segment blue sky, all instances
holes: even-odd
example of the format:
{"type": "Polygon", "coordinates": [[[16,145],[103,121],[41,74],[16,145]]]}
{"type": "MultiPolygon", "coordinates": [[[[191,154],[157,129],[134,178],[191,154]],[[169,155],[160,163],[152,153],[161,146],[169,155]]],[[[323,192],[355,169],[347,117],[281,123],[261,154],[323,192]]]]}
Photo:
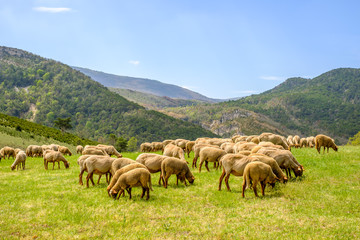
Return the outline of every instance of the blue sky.
{"type": "Polygon", "coordinates": [[[119,75],[148,78],[188,88],[212,98],[228,98],[239,97],[262,92],[272,88],[290,77],[304,77],[311,78],[333,69],[343,67],[359,68],[360,60],[360,1],[331,1],[327,0],[301,1],[278,0],[272,1],[224,0],[220,1],[204,0],[42,0],[0,0],[0,45],[22,49],[73,66],[77,66],[119,75]]]}

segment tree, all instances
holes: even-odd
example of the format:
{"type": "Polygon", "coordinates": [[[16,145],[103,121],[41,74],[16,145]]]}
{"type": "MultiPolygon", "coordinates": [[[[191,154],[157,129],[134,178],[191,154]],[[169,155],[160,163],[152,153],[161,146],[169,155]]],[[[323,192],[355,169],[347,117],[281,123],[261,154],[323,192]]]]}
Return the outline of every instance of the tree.
{"type": "Polygon", "coordinates": [[[133,152],[137,151],[138,149],[137,143],[137,139],[135,137],[131,137],[128,142],[127,145],[128,145],[127,147],[128,151],[133,152]]]}
{"type": "Polygon", "coordinates": [[[65,130],[70,129],[72,129],[72,125],[70,124],[71,120],[71,118],[69,117],[68,118],[64,118],[64,119],[61,118],[57,118],[54,122],[55,127],[59,128],[62,132],[65,132],[65,130]]]}
{"type": "Polygon", "coordinates": [[[116,140],[115,147],[118,151],[122,152],[127,150],[127,140],[121,137],[120,137],[116,140]]]}
{"type": "Polygon", "coordinates": [[[349,138],[348,145],[354,145],[352,146],[360,145],[360,132],[358,132],[358,133],[354,135],[355,136],[349,138]]]}

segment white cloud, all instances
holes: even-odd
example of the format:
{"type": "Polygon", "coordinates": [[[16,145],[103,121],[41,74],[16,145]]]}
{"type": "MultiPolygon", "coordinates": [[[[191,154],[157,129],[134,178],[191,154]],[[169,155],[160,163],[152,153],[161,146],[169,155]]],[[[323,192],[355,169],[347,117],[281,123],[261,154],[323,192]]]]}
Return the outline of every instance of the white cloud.
{"type": "Polygon", "coordinates": [[[71,8],[66,8],[60,7],[56,8],[48,7],[35,7],[32,9],[36,11],[43,12],[54,13],[67,12],[71,11],[71,8]]]}
{"type": "Polygon", "coordinates": [[[270,81],[283,81],[285,78],[284,77],[274,76],[260,76],[260,79],[270,81]]]}
{"type": "Polygon", "coordinates": [[[136,66],[140,64],[140,61],[134,60],[130,60],[129,63],[135,65],[136,66]]]}

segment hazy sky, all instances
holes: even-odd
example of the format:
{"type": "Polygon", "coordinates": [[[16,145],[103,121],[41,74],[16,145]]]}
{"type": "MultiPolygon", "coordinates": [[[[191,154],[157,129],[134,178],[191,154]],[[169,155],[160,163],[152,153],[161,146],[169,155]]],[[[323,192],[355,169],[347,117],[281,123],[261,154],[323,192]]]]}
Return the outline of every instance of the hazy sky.
{"type": "Polygon", "coordinates": [[[212,98],[227,98],[238,97],[262,92],[275,86],[290,77],[315,77],[334,68],[347,67],[360,68],[360,1],[332,0],[307,1],[273,0],[254,1],[246,0],[222,1],[202,0],[17,0],[0,0],[0,45],[22,49],[73,66],[77,66],[119,75],[148,78],[185,87],[212,98]]]}

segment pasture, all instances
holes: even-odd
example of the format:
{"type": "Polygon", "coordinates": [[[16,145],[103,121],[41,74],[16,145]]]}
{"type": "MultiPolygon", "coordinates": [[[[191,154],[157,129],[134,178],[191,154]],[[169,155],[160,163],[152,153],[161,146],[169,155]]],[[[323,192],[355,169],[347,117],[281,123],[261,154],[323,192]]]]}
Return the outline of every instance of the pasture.
{"type": "MultiPolygon", "coordinates": [[[[107,195],[104,175],[99,185],[87,187],[78,185],[79,168],[76,162],[79,155],[65,158],[70,161],[70,168],[66,170],[62,162],[60,171],[55,165],[55,170],[49,164],[49,170],[44,170],[43,158],[27,158],[25,170],[11,171],[10,166],[14,160],[2,159],[0,163],[0,239],[180,239],[360,239],[360,147],[342,146],[337,153],[331,149],[329,154],[318,154],[315,149],[294,149],[293,154],[305,169],[304,175],[301,179],[291,180],[286,184],[277,184],[273,190],[267,185],[265,197],[255,198],[253,190],[247,189],[244,200],[241,196],[242,177],[231,176],[229,181],[232,192],[228,192],[223,184],[222,191],[218,191],[218,180],[221,172],[210,167],[210,173],[204,167],[199,174],[197,169],[192,169],[196,179],[193,185],[186,187],[181,183],[175,186],[176,176],[169,178],[169,187],[166,189],[158,185],[159,173],[152,175],[153,190],[148,201],[140,198],[141,188],[134,188],[132,192],[133,199],[129,200],[127,195],[115,201],[107,195]]],[[[135,159],[139,153],[123,153],[124,157],[135,159]]]]}

